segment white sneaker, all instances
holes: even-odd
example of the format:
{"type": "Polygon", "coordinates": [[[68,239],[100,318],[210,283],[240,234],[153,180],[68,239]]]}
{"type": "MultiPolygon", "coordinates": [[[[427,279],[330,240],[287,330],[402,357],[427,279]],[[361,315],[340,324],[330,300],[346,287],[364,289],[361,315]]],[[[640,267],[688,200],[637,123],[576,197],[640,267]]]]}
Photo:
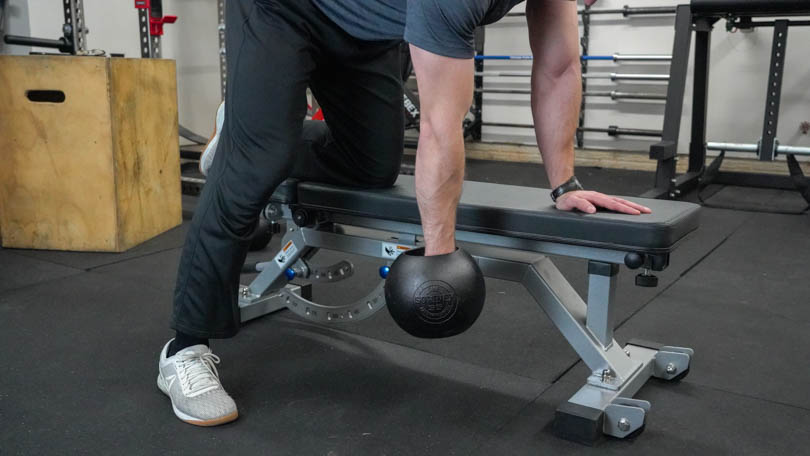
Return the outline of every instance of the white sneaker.
{"type": "Polygon", "coordinates": [[[216,367],[220,360],[206,345],[197,345],[183,349],[171,357],[165,357],[172,340],[164,346],[160,356],[157,387],[170,398],[175,415],[184,422],[199,426],[215,426],[233,421],[239,417],[235,403],[221,385],[216,367]]]}
{"type": "Polygon", "coordinates": [[[224,124],[225,110],[225,103],[223,101],[217,110],[214,135],[209,141],[201,155],[199,165],[199,169],[202,174],[206,176],[213,162],[214,157],[216,153],[218,142],[220,137],[220,133],[224,124]]]}

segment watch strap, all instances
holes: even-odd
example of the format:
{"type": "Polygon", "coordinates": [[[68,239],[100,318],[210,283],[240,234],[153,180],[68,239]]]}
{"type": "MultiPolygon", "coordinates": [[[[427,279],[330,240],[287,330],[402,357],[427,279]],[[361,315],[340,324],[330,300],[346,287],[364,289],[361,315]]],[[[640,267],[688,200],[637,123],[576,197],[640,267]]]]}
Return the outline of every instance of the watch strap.
{"type": "Polygon", "coordinates": [[[582,190],[584,189],[576,177],[577,176],[572,176],[569,180],[564,183],[556,188],[551,192],[551,197],[552,201],[556,203],[557,199],[566,193],[574,191],[582,190]]]}

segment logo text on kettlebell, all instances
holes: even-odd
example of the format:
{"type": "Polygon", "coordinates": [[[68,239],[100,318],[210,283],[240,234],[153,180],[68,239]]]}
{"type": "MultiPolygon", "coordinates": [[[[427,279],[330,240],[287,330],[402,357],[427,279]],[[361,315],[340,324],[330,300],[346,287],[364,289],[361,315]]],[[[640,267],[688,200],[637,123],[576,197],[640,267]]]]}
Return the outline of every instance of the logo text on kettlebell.
{"type": "Polygon", "coordinates": [[[414,293],[414,300],[419,318],[428,323],[437,324],[445,323],[454,316],[458,308],[458,298],[452,286],[442,281],[427,281],[420,286],[414,293]]]}

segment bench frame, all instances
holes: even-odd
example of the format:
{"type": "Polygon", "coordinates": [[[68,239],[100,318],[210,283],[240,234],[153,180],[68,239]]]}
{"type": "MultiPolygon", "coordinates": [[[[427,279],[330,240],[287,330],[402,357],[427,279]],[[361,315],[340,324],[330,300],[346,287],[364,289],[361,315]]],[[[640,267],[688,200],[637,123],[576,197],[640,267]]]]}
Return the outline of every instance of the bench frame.
{"type": "MultiPolygon", "coordinates": [[[[456,237],[459,245],[475,258],[485,276],[520,283],[525,287],[592,372],[584,386],[556,411],[554,430],[562,438],[593,445],[603,434],[623,438],[642,432],[651,403],[632,398],[651,376],[671,381],[681,379],[688,373],[693,350],[637,341],[621,346],[613,337],[613,307],[616,277],[627,255],[636,252],[525,239],[458,230],[456,237]],[[546,254],[588,259],[589,288],[586,304],[546,254]]],[[[286,308],[305,319],[326,323],[357,321],[367,318],[385,306],[384,279],[363,299],[344,305],[323,305],[307,299],[306,289],[289,283],[295,277],[324,282],[343,280],[353,274],[353,266],[347,260],[328,267],[313,267],[308,261],[322,248],[381,259],[381,277],[386,275],[386,269],[401,252],[420,245],[421,225],[318,211],[315,215],[295,205],[271,203],[269,213],[275,214],[275,223],[287,222],[280,249],[271,261],[256,264],[255,269],[261,273],[249,285],[240,287],[239,300],[242,322],[286,308]],[[317,222],[297,224],[315,218],[317,222]]],[[[663,270],[668,264],[669,254],[659,252],[649,258],[644,266],[656,265],[655,270],[663,270]]]]}

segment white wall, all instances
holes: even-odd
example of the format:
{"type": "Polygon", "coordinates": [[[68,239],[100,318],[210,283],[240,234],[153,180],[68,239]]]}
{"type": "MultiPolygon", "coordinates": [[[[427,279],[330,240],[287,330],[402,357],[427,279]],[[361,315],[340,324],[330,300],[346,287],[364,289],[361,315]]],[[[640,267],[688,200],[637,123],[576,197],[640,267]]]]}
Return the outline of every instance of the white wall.
{"type": "MultiPolygon", "coordinates": [[[[721,21],[713,34],[709,140],[756,142],[761,132],[772,28],[762,28],[750,33],[729,34],[721,21]]],[[[164,0],[164,13],[180,16],[177,24],[167,25],[163,43],[163,56],[177,60],[180,122],[195,131],[206,136],[210,133],[216,108],[220,100],[219,84],[216,0],[164,0]]],[[[636,53],[672,53],[673,17],[650,17],[592,16],[591,54],[636,53]]],[[[799,134],[798,127],[803,120],[810,120],[810,59],[806,58],[806,43],[810,42],[810,29],[797,27],[790,30],[779,132],[779,138],[783,144],[810,146],[810,137],[799,134]]],[[[123,53],[130,57],[139,57],[137,15],[131,0],[84,0],[86,23],[91,32],[87,37],[88,47],[123,53]]],[[[587,125],[602,127],[610,125],[659,130],[663,124],[663,102],[615,102],[601,98],[589,98],[587,107],[587,125]]],[[[529,54],[525,18],[507,18],[487,28],[486,54],[529,54]]],[[[46,38],[58,38],[63,20],[60,0],[28,0],[27,14],[30,18],[30,35],[46,38]]],[[[527,96],[486,94],[484,113],[485,121],[531,123],[527,96]]],[[[629,138],[611,138],[601,134],[588,134],[585,145],[599,147],[617,147],[646,151],[651,140],[629,138]]],[[[667,72],[668,65],[642,65],[601,62],[591,64],[592,72],[667,72]]],[[[489,127],[484,130],[484,140],[513,140],[535,142],[532,131],[489,127]]],[[[607,82],[592,82],[590,89],[656,92],[664,93],[666,88],[663,84],[615,84],[607,82]]],[[[8,0],[12,6],[8,29],[26,35],[25,0],[8,0]]],[[[600,0],[594,8],[620,8],[627,4],[634,6],[658,6],[675,4],[677,0],[600,0]]],[[[487,70],[528,69],[526,63],[486,62],[487,70]]],[[[513,79],[496,78],[486,80],[489,87],[527,87],[513,79]]],[[[687,137],[689,121],[684,121],[682,137],[687,137]]],[[[685,117],[691,113],[688,102],[684,109],[685,117]]],[[[681,141],[681,150],[685,151],[686,141],[681,141]]]]}
{"type": "MultiPolygon", "coordinates": [[[[30,30],[28,5],[26,0],[5,0],[4,9],[4,16],[0,25],[0,35],[10,34],[15,35],[26,36],[30,35],[30,30]]],[[[30,47],[6,45],[0,39],[0,53],[5,54],[25,55],[30,51],[30,47]]],[[[4,3],[0,0],[0,6],[4,3]]]]}
{"type": "MultiPolygon", "coordinates": [[[[714,27],[712,48],[708,139],[719,141],[756,142],[761,134],[773,28],[761,28],[749,33],[726,33],[725,22],[721,21],[714,27]]],[[[674,16],[657,17],[639,16],[626,19],[619,15],[592,16],[590,55],[611,55],[615,53],[672,54],[674,16]]],[[[810,40],[810,30],[805,27],[790,28],[778,139],[784,144],[810,146],[810,137],[799,132],[800,122],[810,119],[810,61],[807,57],[807,44],[810,40]]],[[[621,127],[660,130],[663,122],[663,101],[612,101],[608,98],[587,98],[586,122],[587,126],[602,127],[617,125],[621,127]]],[[[486,54],[530,54],[525,17],[512,17],[490,26],[486,30],[486,54]]],[[[527,95],[485,94],[484,120],[491,122],[527,123],[531,120],[527,95]]],[[[669,66],[664,64],[639,65],[630,63],[592,62],[590,72],[651,73],[667,73],[669,66]]],[[[647,151],[651,140],[628,138],[611,138],[603,134],[587,134],[586,147],[616,147],[647,151]]],[[[588,90],[612,90],[666,93],[666,85],[661,83],[641,84],[616,83],[590,80],[588,90]]],[[[484,140],[514,140],[534,143],[533,132],[527,130],[489,127],[484,129],[484,140]]],[[[627,4],[631,6],[663,6],[676,4],[676,0],[599,0],[594,8],[621,8],[627,4]]],[[[486,70],[529,70],[528,62],[501,63],[485,62],[486,70]]],[[[688,138],[691,92],[691,72],[690,68],[681,138],[688,138]]],[[[517,83],[515,79],[493,78],[484,83],[489,87],[527,88],[527,82],[517,83]]],[[[681,152],[686,152],[687,140],[681,142],[681,152]]],[[[515,11],[522,9],[520,4],[515,11]]]]}
{"type": "MultiPolygon", "coordinates": [[[[212,132],[215,113],[220,100],[217,13],[215,0],[163,0],[164,15],[175,15],[179,17],[177,23],[165,26],[165,34],[162,41],[163,57],[177,60],[179,116],[181,124],[206,137],[212,132]]],[[[138,15],[132,0],[84,0],[85,22],[90,31],[87,37],[87,49],[102,49],[108,53],[123,53],[128,57],[140,57],[138,22],[138,15]]],[[[27,0],[31,36],[54,39],[59,38],[64,20],[61,0],[27,0]]],[[[28,28],[25,18],[21,15],[7,19],[11,26],[28,28]]],[[[21,11],[25,6],[25,0],[10,0],[13,4],[17,3],[21,11]]],[[[16,34],[29,35],[28,30],[16,34]]],[[[54,51],[46,49],[34,49],[49,52],[54,51]]]]}

